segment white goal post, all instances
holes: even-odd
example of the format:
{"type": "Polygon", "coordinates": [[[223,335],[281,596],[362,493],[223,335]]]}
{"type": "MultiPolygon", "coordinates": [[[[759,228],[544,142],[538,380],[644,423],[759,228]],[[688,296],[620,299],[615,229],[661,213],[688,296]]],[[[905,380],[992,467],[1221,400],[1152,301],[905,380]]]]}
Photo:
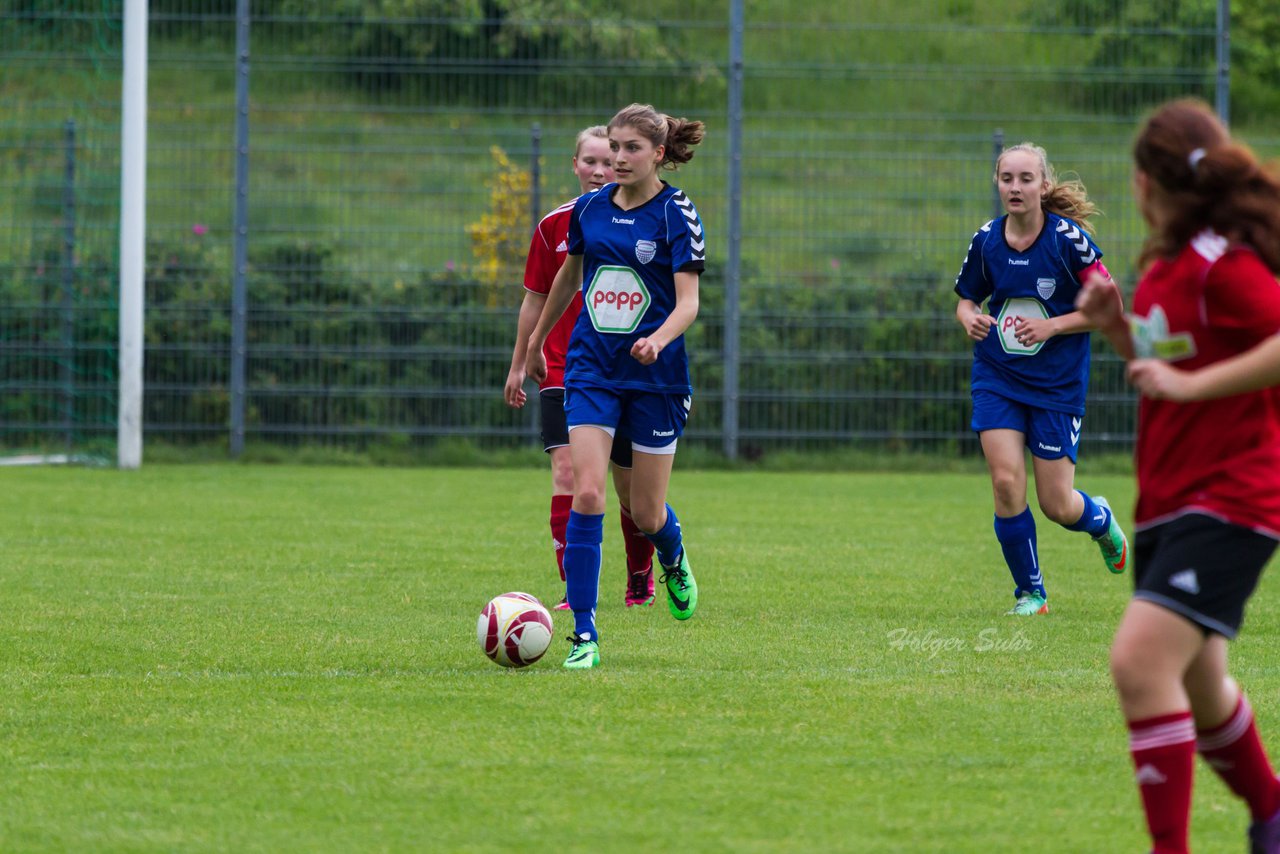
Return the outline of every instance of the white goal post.
{"type": "Polygon", "coordinates": [[[148,28],[147,0],[125,0],[123,27],[123,67],[121,153],[121,195],[119,288],[119,398],[117,444],[118,466],[122,469],[136,469],[141,465],[142,453],[144,326],[145,219],[146,193],[147,50],[148,28]]]}

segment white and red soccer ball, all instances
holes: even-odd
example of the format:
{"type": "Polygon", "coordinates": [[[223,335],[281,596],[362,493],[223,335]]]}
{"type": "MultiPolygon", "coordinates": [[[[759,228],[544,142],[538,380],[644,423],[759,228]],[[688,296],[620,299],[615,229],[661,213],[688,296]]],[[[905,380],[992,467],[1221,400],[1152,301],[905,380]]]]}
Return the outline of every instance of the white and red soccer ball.
{"type": "Polygon", "coordinates": [[[521,592],[510,592],[493,598],[483,609],[477,623],[477,639],[486,656],[503,667],[519,668],[532,664],[540,659],[548,649],[552,638],[553,626],[551,615],[535,596],[521,592]]]}

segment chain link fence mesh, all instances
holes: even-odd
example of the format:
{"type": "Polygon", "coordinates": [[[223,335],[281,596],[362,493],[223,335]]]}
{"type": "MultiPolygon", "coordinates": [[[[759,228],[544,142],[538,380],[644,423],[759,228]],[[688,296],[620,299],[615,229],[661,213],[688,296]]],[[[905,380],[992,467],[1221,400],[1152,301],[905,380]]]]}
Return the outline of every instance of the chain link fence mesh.
{"type": "MultiPolygon", "coordinates": [[[[865,443],[870,449],[978,452],[968,428],[969,347],[954,318],[952,283],[973,232],[997,211],[990,173],[999,145],[1031,140],[1045,146],[1060,173],[1077,173],[1103,210],[1096,237],[1114,274],[1131,289],[1142,229],[1129,196],[1128,143],[1144,108],[1174,95],[1215,96],[1216,3],[1180,3],[1178,15],[1159,20],[1140,2],[1084,0],[1068,4],[865,2],[852,9],[789,3],[747,4],[744,37],[742,150],[728,150],[729,4],[658,2],[652,20],[629,19],[601,4],[546,4],[545,9],[601,7],[594,17],[520,18],[517,3],[489,3],[487,17],[459,15],[451,2],[313,4],[276,0],[251,3],[245,436],[252,442],[364,449],[377,442],[413,446],[461,436],[486,447],[534,443],[534,413],[508,410],[500,398],[513,344],[524,251],[534,217],[577,194],[569,163],[576,132],[635,100],[706,122],[709,133],[693,161],[671,177],[696,203],[710,235],[700,318],[689,334],[696,394],[687,440],[720,448],[726,358],[740,364],[739,445],[747,457],[865,443]],[[729,158],[741,161],[740,348],[726,353],[724,332],[729,158]]],[[[114,441],[122,2],[1,2],[0,268],[0,443],[10,449],[107,447],[114,441]]],[[[228,436],[235,147],[236,3],[231,0],[157,0],[150,5],[145,384],[145,440],[180,445],[225,444],[228,436]]],[[[1115,359],[1097,343],[1086,433],[1092,447],[1128,448],[1134,408],[1115,359]]],[[[1254,120],[1235,128],[1265,156],[1280,152],[1277,126],[1254,120]]]]}

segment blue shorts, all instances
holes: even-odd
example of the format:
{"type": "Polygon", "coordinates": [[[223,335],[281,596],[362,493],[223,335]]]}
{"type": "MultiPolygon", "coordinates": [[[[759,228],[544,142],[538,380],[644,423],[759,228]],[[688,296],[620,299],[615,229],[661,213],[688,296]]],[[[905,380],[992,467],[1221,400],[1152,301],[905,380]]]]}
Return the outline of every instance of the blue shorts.
{"type": "MultiPolygon", "coordinates": [[[[540,403],[541,437],[544,444],[544,451],[549,453],[556,448],[568,446],[569,441],[564,402],[566,391],[562,388],[549,388],[540,390],[540,403]]],[[[618,469],[632,469],[632,450],[629,439],[624,435],[615,434],[610,456],[610,460],[618,469]]]]}
{"type": "Polygon", "coordinates": [[[679,393],[671,394],[623,389],[615,390],[592,386],[572,386],[565,390],[565,413],[569,429],[580,426],[597,426],[613,431],[614,435],[629,436],[634,450],[650,453],[674,453],[676,442],[683,432],[691,404],[691,396],[679,393]]]}
{"type": "Polygon", "coordinates": [[[1034,457],[1052,461],[1067,456],[1075,465],[1082,424],[1083,416],[1040,408],[1009,399],[989,391],[978,390],[973,392],[973,413],[970,428],[979,433],[994,429],[1011,429],[1023,433],[1026,445],[1034,457]]]}

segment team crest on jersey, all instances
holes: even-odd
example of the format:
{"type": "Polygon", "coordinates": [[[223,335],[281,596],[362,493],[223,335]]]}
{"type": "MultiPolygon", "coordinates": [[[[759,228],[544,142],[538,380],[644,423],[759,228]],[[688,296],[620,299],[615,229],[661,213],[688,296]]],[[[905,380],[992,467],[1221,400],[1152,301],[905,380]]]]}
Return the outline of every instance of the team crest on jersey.
{"type": "Polygon", "coordinates": [[[641,239],[636,241],[635,250],[635,254],[638,261],[642,264],[648,264],[655,257],[657,246],[655,241],[641,239]]]}
{"type": "Polygon", "coordinates": [[[1036,282],[1036,290],[1041,299],[1049,300],[1056,290],[1056,281],[1052,278],[1038,278],[1036,282]]]}

